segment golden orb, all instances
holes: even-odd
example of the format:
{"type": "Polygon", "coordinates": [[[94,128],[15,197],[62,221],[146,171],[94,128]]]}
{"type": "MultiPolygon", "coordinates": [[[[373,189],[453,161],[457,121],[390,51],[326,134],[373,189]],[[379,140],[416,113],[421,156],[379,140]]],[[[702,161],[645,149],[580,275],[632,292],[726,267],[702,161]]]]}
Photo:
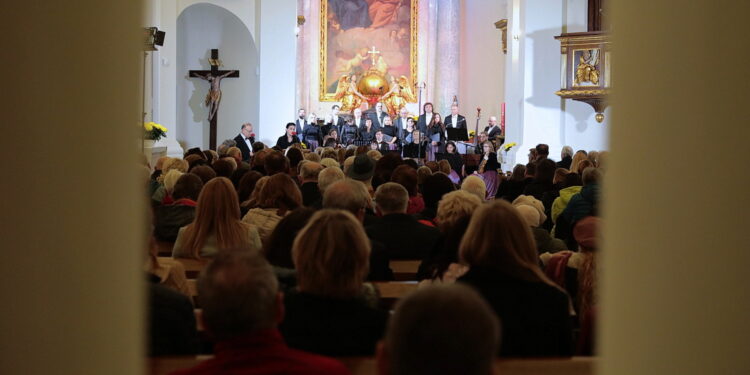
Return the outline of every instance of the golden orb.
{"type": "Polygon", "coordinates": [[[603,113],[597,113],[595,117],[595,119],[598,123],[602,123],[604,119],[604,117],[603,113]]]}
{"type": "Polygon", "coordinates": [[[390,88],[388,83],[384,77],[380,73],[376,71],[370,70],[365,75],[360,78],[357,89],[364,95],[369,97],[373,97],[375,96],[379,97],[387,93],[390,88]]]}

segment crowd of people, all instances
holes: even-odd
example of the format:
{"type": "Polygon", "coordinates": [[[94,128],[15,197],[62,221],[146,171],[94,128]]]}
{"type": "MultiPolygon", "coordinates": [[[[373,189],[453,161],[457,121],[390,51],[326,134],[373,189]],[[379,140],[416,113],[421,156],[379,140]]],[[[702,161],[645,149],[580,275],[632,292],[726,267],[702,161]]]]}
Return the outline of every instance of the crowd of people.
{"type": "MultiPolygon", "coordinates": [[[[152,209],[152,233],[146,267],[151,283],[151,356],[205,353],[196,335],[192,303],[185,286],[184,270],[178,261],[156,257],[156,242],[173,243],[172,257],[209,261],[197,284],[203,324],[213,343],[214,358],[180,374],[208,374],[220,368],[255,368],[286,373],[347,373],[345,367],[328,357],[376,356],[382,373],[486,373],[495,356],[520,357],[592,355],[597,302],[596,263],[600,222],[598,215],[599,188],[605,169],[606,152],[589,152],[563,147],[558,163],[549,158],[549,147],[543,143],[530,150],[528,165],[518,165],[506,176],[488,154],[475,174],[466,176],[460,164],[449,159],[425,162],[423,166],[399,153],[363,146],[303,148],[295,139],[297,123],[288,124],[286,141],[271,148],[252,139],[252,129],[243,124],[240,136],[215,150],[190,149],[182,158],[160,158],[148,178],[147,189],[152,209]],[[390,260],[421,260],[417,275],[420,289],[399,301],[393,314],[382,308],[372,282],[394,280],[390,260]]],[[[447,144],[448,154],[455,152],[455,145],[447,144]]]]}

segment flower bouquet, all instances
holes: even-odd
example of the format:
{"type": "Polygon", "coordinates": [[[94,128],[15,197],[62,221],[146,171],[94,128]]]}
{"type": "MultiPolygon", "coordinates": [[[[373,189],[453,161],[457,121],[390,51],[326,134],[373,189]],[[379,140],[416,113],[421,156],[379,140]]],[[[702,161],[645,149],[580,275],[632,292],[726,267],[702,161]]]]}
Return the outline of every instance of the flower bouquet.
{"type": "Polygon", "coordinates": [[[144,123],[144,130],[145,134],[144,138],[148,140],[152,140],[157,141],[161,139],[162,137],[166,137],[167,129],[163,126],[159,124],[153,122],[144,123]]]}

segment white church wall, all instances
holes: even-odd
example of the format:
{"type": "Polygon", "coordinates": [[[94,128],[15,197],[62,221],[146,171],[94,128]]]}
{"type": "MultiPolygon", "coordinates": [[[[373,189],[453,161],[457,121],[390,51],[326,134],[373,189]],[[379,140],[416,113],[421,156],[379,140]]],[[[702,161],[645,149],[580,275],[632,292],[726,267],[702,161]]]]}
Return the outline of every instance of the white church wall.
{"type": "Polygon", "coordinates": [[[260,21],[259,55],[260,59],[260,85],[261,91],[259,110],[259,119],[256,131],[261,141],[269,145],[274,145],[277,138],[284,133],[284,125],[295,118],[296,39],[295,34],[297,5],[295,0],[276,0],[272,1],[261,1],[257,15],[260,21]]]}
{"type": "Polygon", "coordinates": [[[506,69],[506,95],[507,99],[506,122],[506,142],[517,142],[518,146],[510,154],[503,167],[508,170],[516,163],[527,163],[528,149],[539,143],[549,144],[552,159],[558,159],[562,146],[569,145],[576,149],[598,150],[606,149],[608,109],[605,113],[605,121],[601,125],[595,121],[593,109],[588,104],[567,100],[563,100],[554,94],[560,87],[560,51],[559,42],[553,38],[566,30],[570,32],[586,31],[586,0],[570,0],[555,2],[544,0],[513,0],[507,5],[511,16],[509,20],[509,60],[506,69]]]}
{"type": "MultiPolygon", "coordinates": [[[[564,115],[561,130],[561,144],[570,145],[574,150],[583,149],[588,151],[608,149],[608,141],[610,110],[609,106],[604,112],[605,118],[601,124],[594,119],[596,114],[591,106],[581,102],[566,99],[563,104],[564,115]]],[[[585,32],[587,28],[587,0],[565,0],[563,4],[563,16],[566,21],[563,27],[564,32],[585,32]]],[[[554,153],[553,157],[558,157],[559,153],[554,153]]]]}
{"type": "Polygon", "coordinates": [[[482,108],[482,119],[480,123],[480,128],[486,126],[488,116],[493,115],[500,117],[501,104],[505,99],[505,64],[506,56],[502,51],[502,32],[494,26],[495,22],[507,17],[507,1],[461,0],[460,71],[460,90],[457,94],[462,114],[466,115],[469,126],[473,129],[475,124],[477,106],[482,108]]]}
{"type": "Polygon", "coordinates": [[[192,147],[208,148],[209,144],[209,136],[208,107],[203,103],[208,89],[208,83],[198,78],[188,78],[188,70],[203,70],[210,69],[208,59],[211,48],[218,48],[223,70],[240,69],[240,78],[226,78],[221,82],[222,96],[221,105],[218,113],[217,144],[236,136],[242,123],[247,122],[258,124],[258,79],[255,73],[258,65],[258,53],[249,30],[239,17],[222,7],[206,3],[198,3],[188,6],[178,17],[177,22],[175,74],[176,78],[176,117],[178,140],[185,149],[192,147]]]}

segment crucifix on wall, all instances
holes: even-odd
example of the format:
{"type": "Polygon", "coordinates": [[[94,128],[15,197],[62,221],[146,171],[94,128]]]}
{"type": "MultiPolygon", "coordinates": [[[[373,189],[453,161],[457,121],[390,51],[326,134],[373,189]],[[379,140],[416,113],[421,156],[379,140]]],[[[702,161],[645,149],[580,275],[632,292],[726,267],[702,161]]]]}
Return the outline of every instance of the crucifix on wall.
{"type": "Polygon", "coordinates": [[[211,68],[210,70],[189,70],[189,77],[195,77],[203,79],[209,82],[210,86],[205,99],[205,104],[209,109],[208,119],[210,124],[210,136],[209,145],[210,149],[215,150],[216,146],[217,122],[217,115],[222,93],[220,88],[221,80],[225,78],[239,78],[239,70],[233,70],[227,71],[218,69],[222,65],[219,59],[218,49],[212,49],[209,61],[211,68]]]}

